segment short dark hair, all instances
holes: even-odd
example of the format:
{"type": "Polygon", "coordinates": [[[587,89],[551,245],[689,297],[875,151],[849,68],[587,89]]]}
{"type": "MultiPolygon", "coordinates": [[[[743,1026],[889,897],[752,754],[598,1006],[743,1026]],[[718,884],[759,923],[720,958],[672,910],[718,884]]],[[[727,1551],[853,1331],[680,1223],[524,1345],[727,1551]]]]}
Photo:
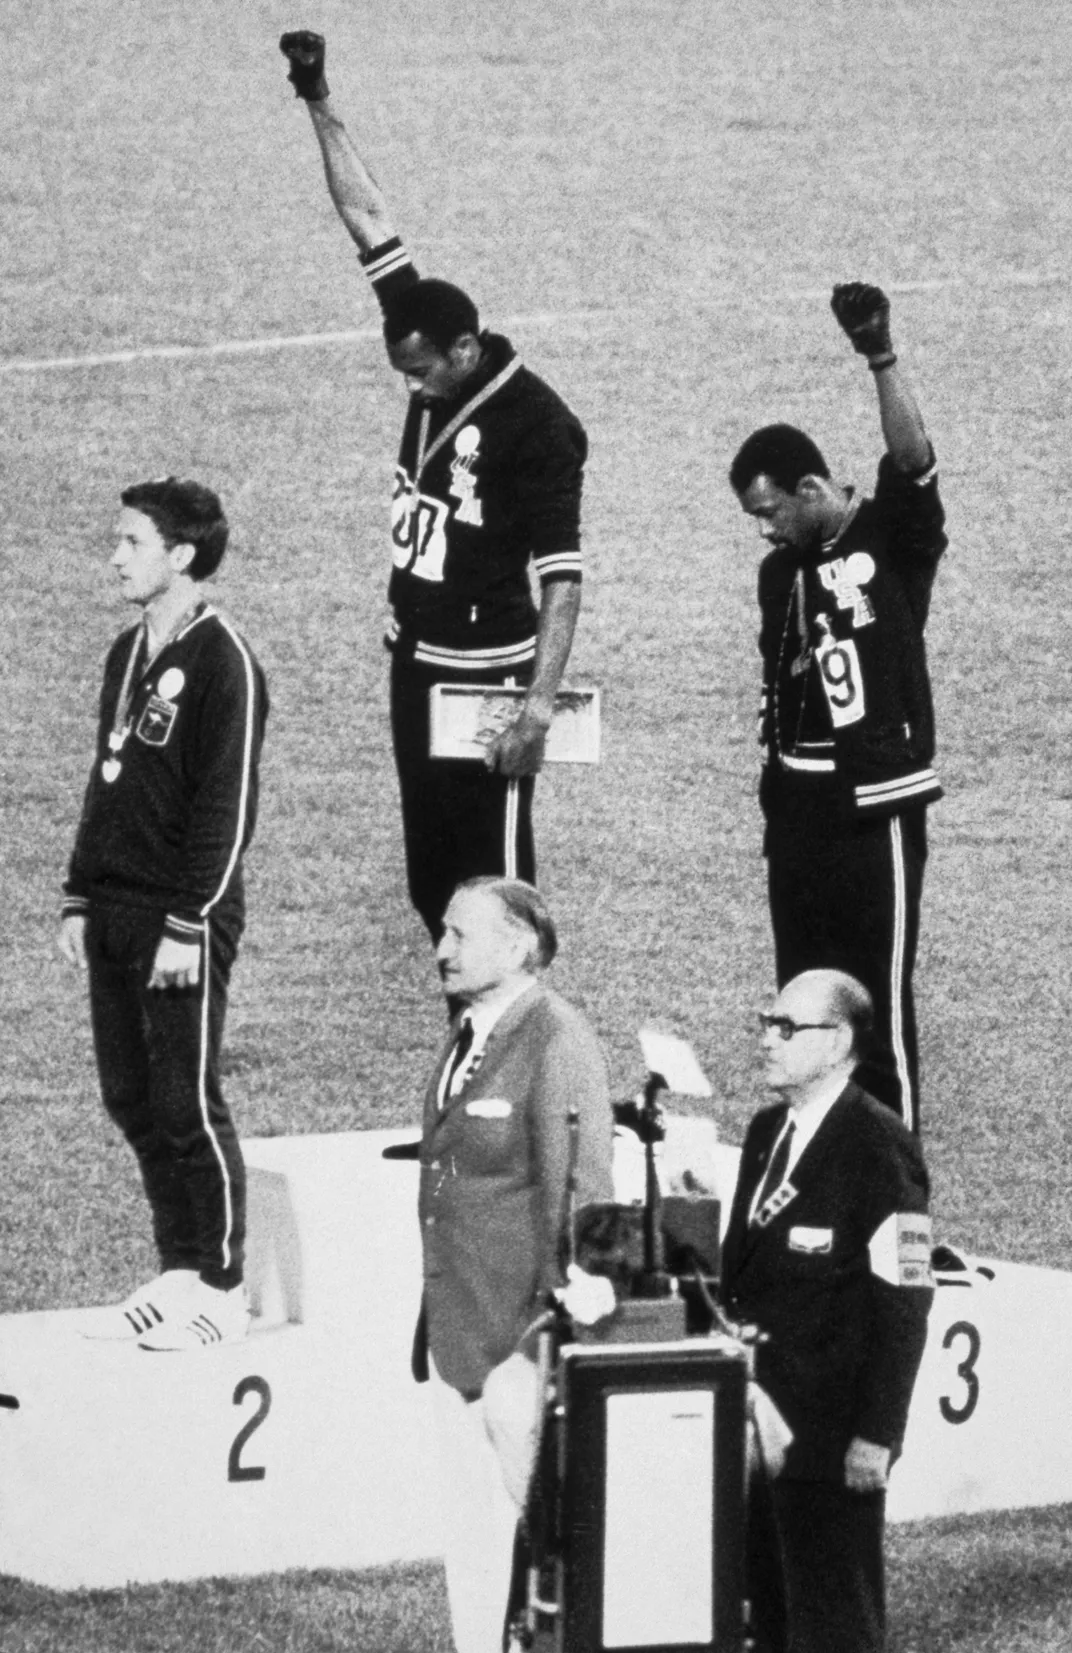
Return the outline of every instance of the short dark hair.
{"type": "Polygon", "coordinates": [[[151,519],[168,549],[176,544],[191,544],[194,548],[194,556],[184,572],[197,582],[210,577],[220,565],[228,542],[229,526],[218,496],[210,489],[194,481],[167,477],[133,485],[122,490],[121,503],[151,519]]]}
{"type": "Polygon", "coordinates": [[[383,326],[385,343],[389,346],[397,344],[415,332],[419,333],[437,350],[444,353],[464,334],[480,335],[480,324],[476,304],[463,290],[444,280],[428,278],[418,280],[390,299],[385,311],[383,326]]]}
{"type": "Polygon", "coordinates": [[[734,458],[729,473],[731,486],[738,495],[743,494],[759,476],[764,475],[777,487],[788,493],[795,492],[801,479],[809,474],[829,479],[829,468],[818,446],[807,434],[787,424],[776,424],[758,429],[747,438],[734,458]]]}
{"type": "Polygon", "coordinates": [[[467,879],[458,885],[457,890],[483,890],[498,897],[508,921],[531,931],[534,940],[529,962],[539,968],[545,968],[551,964],[558,951],[557,932],[544,898],[534,886],[522,880],[504,876],[484,875],[467,879]]]}

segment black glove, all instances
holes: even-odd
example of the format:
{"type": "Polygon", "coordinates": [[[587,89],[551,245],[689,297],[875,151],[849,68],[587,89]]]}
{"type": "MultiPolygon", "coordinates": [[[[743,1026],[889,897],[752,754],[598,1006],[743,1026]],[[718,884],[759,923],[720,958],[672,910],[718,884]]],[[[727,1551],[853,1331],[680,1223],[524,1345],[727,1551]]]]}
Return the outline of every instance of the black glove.
{"type": "Polygon", "coordinates": [[[838,322],[848,337],[856,352],[866,356],[871,360],[893,356],[889,326],[890,302],[879,287],[855,282],[834,286],[830,305],[838,322]]]}
{"type": "Polygon", "coordinates": [[[280,49],[290,62],[289,80],[294,86],[296,96],[307,101],[320,101],[330,94],[324,73],[326,44],[324,37],[308,29],[283,33],[280,39],[280,49]]]}

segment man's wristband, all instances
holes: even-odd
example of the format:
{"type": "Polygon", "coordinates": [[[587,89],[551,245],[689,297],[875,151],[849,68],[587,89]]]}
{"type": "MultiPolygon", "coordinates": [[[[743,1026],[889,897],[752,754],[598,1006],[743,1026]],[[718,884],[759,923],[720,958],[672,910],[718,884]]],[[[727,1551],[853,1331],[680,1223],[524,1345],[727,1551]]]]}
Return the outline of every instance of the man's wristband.
{"type": "Polygon", "coordinates": [[[894,352],[890,351],[878,356],[869,358],[867,364],[869,370],[873,373],[881,372],[895,365],[898,359],[894,352]]]}

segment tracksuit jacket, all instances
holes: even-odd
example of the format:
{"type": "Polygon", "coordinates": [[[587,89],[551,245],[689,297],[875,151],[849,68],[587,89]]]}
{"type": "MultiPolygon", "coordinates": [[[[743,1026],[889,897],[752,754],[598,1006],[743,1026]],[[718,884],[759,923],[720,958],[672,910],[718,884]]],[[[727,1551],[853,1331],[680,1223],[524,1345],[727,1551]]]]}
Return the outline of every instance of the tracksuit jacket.
{"type": "Polygon", "coordinates": [[[874,497],[860,501],[837,538],[809,557],[779,548],[764,558],[759,571],[760,643],[765,678],[759,731],[765,756],[759,795],[767,816],[792,805],[793,796],[828,797],[834,810],[851,818],[878,818],[942,796],[933,764],[936,735],[923,636],[936,568],[947,542],[934,465],[917,478],[903,474],[886,454],[880,463],[874,497]]]}
{"type": "MultiPolygon", "coordinates": [[[[392,611],[385,642],[401,659],[448,671],[509,671],[532,661],[537,619],[527,572],[531,560],[541,583],[581,580],[580,511],[587,438],[581,423],[558,394],[521,362],[508,338],[485,331],[483,363],[456,400],[427,407],[411,398],[401,440],[392,506],[393,566],[387,594],[392,611]]],[[[387,311],[392,297],[418,280],[417,270],[399,239],[395,238],[361,257],[381,306],[387,311]]]]}
{"type": "Polygon", "coordinates": [[[65,885],[64,915],[87,911],[92,899],[165,911],[164,933],[181,942],[197,939],[211,910],[241,920],[244,904],[240,859],[253,834],[258,802],[258,759],[269,707],[264,674],[241,635],[207,603],[145,668],[143,625],[122,632],[108,653],[102,689],[97,749],[65,885]],[[134,646],[139,649],[125,741],[115,754],[108,745],[125,671],[134,646]]]}

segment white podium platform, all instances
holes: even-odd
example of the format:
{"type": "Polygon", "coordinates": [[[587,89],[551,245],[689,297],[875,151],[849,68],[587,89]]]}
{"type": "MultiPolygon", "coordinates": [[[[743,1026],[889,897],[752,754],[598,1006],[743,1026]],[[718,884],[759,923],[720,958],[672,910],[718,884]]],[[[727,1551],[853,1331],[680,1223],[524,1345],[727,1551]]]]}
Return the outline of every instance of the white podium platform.
{"type": "Polygon", "coordinates": [[[414,1133],[376,1132],[246,1142],[250,1189],[249,1283],[257,1314],[249,1338],[239,1345],[187,1354],[151,1354],[129,1345],[88,1341],[78,1332],[84,1310],[0,1317],[0,1393],[19,1405],[0,1405],[0,1571],[62,1589],[310,1567],[360,1567],[439,1554],[434,1469],[425,1391],[409,1377],[410,1347],[421,1292],[415,1164],[383,1162],[382,1147],[414,1133]]]}
{"type": "MultiPolygon", "coordinates": [[[[421,1284],[414,1162],[384,1162],[381,1149],[413,1132],[369,1132],[245,1142],[250,1187],[249,1285],[257,1318],[244,1344],[191,1354],[148,1354],[134,1347],[88,1341],[78,1333],[85,1310],[0,1317],[0,1572],[61,1589],[308,1567],[358,1568],[439,1554],[433,1444],[425,1390],[410,1379],[409,1356],[421,1284]]],[[[888,1512],[893,1520],[1072,1501],[1072,1429],[1065,1390],[1072,1359],[1072,1274],[973,1259],[938,1288],[902,1460],[892,1478],[888,1512]]],[[[706,1167],[704,1180],[729,1205],[737,1156],[689,1121],[672,1155],[706,1167]]],[[[626,1139],[616,1168],[620,1199],[635,1198],[643,1167],[626,1139]]]]}
{"type": "Polygon", "coordinates": [[[891,1477],[887,1516],[893,1521],[1072,1502],[1072,1414],[1068,1399],[1068,1374],[1072,1367],[1072,1273],[971,1257],[967,1271],[940,1275],[929,1324],[927,1347],[914,1392],[903,1456],[891,1477]]]}

